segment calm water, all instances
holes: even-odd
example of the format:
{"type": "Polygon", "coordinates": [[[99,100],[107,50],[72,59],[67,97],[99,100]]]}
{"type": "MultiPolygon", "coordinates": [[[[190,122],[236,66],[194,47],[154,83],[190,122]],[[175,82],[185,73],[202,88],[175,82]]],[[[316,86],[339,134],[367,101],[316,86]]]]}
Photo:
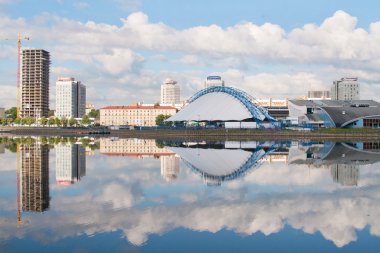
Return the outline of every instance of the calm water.
{"type": "Polygon", "coordinates": [[[0,252],[277,252],[378,252],[380,243],[380,152],[378,143],[365,143],[269,142],[167,142],[151,140],[125,139],[72,140],[39,138],[35,139],[1,139],[0,152],[0,252]]]}

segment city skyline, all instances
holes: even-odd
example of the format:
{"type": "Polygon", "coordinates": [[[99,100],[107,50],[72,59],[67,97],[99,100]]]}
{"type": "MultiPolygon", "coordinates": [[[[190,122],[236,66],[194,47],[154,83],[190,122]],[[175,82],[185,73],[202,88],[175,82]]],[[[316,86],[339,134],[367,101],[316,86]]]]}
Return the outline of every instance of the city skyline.
{"type": "MultiPolygon", "coordinates": [[[[160,4],[136,0],[123,2],[123,8],[120,1],[95,1],[46,1],[42,4],[32,7],[33,3],[21,1],[0,1],[0,14],[1,38],[10,38],[0,42],[1,51],[0,58],[1,74],[0,81],[3,92],[0,97],[3,102],[0,106],[8,108],[16,104],[16,79],[17,59],[15,38],[18,32],[30,36],[30,40],[22,42],[24,48],[43,48],[51,53],[52,59],[50,83],[51,91],[55,90],[54,83],[58,76],[75,76],[88,85],[88,99],[98,107],[114,104],[120,105],[141,101],[154,103],[160,100],[159,87],[166,78],[177,80],[181,85],[181,100],[186,99],[203,87],[205,78],[210,75],[221,75],[227,84],[244,90],[255,97],[293,98],[305,95],[308,90],[328,90],[334,81],[344,76],[354,76],[360,78],[362,96],[378,100],[380,88],[378,35],[380,24],[376,11],[380,3],[361,4],[350,0],[343,3],[303,3],[299,1],[288,1],[287,12],[283,12],[285,3],[249,1],[230,3],[226,1],[193,2],[189,4],[173,3],[166,0],[160,4]]],[[[50,92],[50,107],[55,109],[55,94],[50,92]]]]}

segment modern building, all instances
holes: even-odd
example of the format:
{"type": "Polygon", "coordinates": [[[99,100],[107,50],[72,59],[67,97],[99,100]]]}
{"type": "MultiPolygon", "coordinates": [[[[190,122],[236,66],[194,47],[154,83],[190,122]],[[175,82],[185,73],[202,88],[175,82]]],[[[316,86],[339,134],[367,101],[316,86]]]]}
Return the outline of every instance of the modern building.
{"type": "Polygon", "coordinates": [[[80,82],[75,80],[75,78],[71,77],[59,77],[56,83],[56,107],[55,116],[62,118],[82,118],[86,113],[86,89],[85,85],[80,82]]]}
{"type": "Polygon", "coordinates": [[[341,80],[334,81],[332,86],[331,89],[331,99],[334,100],[360,100],[360,86],[358,80],[358,78],[351,78],[345,77],[347,78],[341,78],[341,80]]]}
{"type": "Polygon", "coordinates": [[[85,176],[86,172],[86,159],[85,148],[81,145],[74,144],[68,143],[60,143],[55,146],[56,154],[56,180],[57,184],[62,185],[69,185],[73,184],[80,179],[85,176]]]}
{"type": "Polygon", "coordinates": [[[310,100],[322,100],[331,99],[331,95],[330,91],[326,90],[310,90],[312,91],[308,91],[307,99],[310,100]]]}
{"type": "Polygon", "coordinates": [[[276,119],[268,113],[268,110],[254,103],[254,99],[249,95],[243,91],[227,86],[211,86],[200,91],[193,95],[188,101],[188,105],[167,120],[168,121],[181,122],[185,123],[190,122],[201,122],[209,124],[225,125],[228,122],[237,123],[239,124],[245,122],[253,123],[257,122],[260,123],[256,125],[272,127],[276,124],[276,119]]]}
{"type": "Polygon", "coordinates": [[[180,102],[180,88],[176,81],[171,79],[166,79],[164,83],[161,86],[161,99],[160,104],[163,105],[170,105],[179,104],[180,102]]]}
{"type": "Polygon", "coordinates": [[[204,83],[204,87],[206,88],[214,86],[225,86],[224,80],[219,76],[208,76],[205,81],[204,83]]]}
{"type": "Polygon", "coordinates": [[[49,208],[50,199],[49,192],[49,149],[48,145],[42,145],[38,143],[27,145],[21,144],[19,149],[20,181],[20,205],[23,211],[34,212],[42,212],[49,208]]]}
{"type": "Polygon", "coordinates": [[[370,100],[352,100],[348,101],[336,100],[318,100],[314,101],[302,100],[289,100],[288,104],[289,112],[289,118],[294,119],[299,126],[321,127],[328,128],[380,128],[380,103],[370,100]]]}
{"type": "Polygon", "coordinates": [[[19,100],[20,112],[20,117],[28,117],[28,116],[36,118],[44,117],[48,117],[49,107],[49,80],[50,58],[50,53],[42,49],[23,49],[22,52],[21,58],[20,95],[19,100]]]}
{"type": "Polygon", "coordinates": [[[106,126],[112,126],[110,125],[118,126],[123,125],[146,126],[156,126],[156,117],[161,114],[166,115],[174,115],[176,112],[176,108],[171,106],[148,106],[140,104],[134,104],[127,106],[108,106],[100,109],[100,124],[106,126]]]}

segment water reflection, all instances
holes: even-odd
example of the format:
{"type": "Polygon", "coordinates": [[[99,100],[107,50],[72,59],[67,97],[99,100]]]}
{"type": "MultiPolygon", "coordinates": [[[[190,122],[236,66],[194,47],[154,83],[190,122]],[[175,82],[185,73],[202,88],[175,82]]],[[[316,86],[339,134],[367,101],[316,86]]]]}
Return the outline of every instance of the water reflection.
{"type": "Polygon", "coordinates": [[[278,157],[280,154],[275,151],[279,150],[282,155],[287,146],[286,143],[264,142],[235,142],[209,143],[167,142],[163,144],[170,146],[168,149],[177,154],[182,160],[184,164],[195,172],[201,175],[206,185],[213,186],[220,186],[221,182],[234,180],[245,175],[247,172],[260,166],[260,164],[268,159],[272,161],[272,156],[278,157]]]}
{"type": "Polygon", "coordinates": [[[345,143],[340,143],[328,142],[322,143],[304,142],[300,142],[290,150],[289,158],[290,164],[304,164],[316,168],[320,168],[320,167],[329,169],[334,182],[338,183],[345,186],[357,186],[360,172],[359,173],[360,166],[378,163],[380,160],[380,151],[378,142],[367,142],[345,143]]]}
{"type": "Polygon", "coordinates": [[[20,181],[19,185],[20,189],[21,202],[22,210],[28,212],[42,212],[48,209],[50,204],[49,187],[49,149],[48,145],[42,145],[38,143],[30,145],[21,144],[19,147],[20,181]]]}
{"type": "MultiPolygon", "coordinates": [[[[37,234],[37,240],[50,245],[64,239],[82,236],[88,237],[103,233],[120,232],[125,239],[135,245],[141,246],[148,242],[151,234],[163,235],[181,227],[195,232],[204,231],[212,233],[225,230],[244,235],[253,235],[259,232],[267,236],[278,233],[281,238],[287,238],[285,226],[302,231],[306,234],[319,235],[341,247],[361,239],[356,233],[368,228],[372,239],[380,236],[380,223],[378,219],[380,212],[380,172],[377,168],[380,157],[375,143],[268,142],[203,142],[165,141],[126,139],[110,139],[84,140],[84,146],[79,144],[82,140],[62,141],[43,141],[39,138],[18,145],[17,159],[20,173],[19,184],[20,195],[19,207],[31,221],[27,229],[17,228],[14,221],[14,199],[6,194],[0,195],[0,242],[4,245],[16,237],[28,239],[37,234]],[[99,148],[92,156],[84,157],[88,146],[99,148]],[[51,174],[57,181],[49,185],[49,156],[51,174]],[[43,215],[33,216],[31,212],[43,212],[43,215]],[[57,187],[62,183],[72,185],[69,187],[57,187]],[[204,187],[208,185],[217,185],[220,187],[204,187]]],[[[8,152],[13,150],[13,141],[4,144],[8,151],[0,156],[1,162],[11,163],[17,156],[8,152]]],[[[0,192],[8,192],[6,180],[0,178],[0,192]]],[[[7,171],[3,169],[2,174],[6,176],[7,171]]],[[[186,239],[179,237],[179,242],[186,239]]]]}
{"type": "Polygon", "coordinates": [[[56,180],[57,184],[62,185],[70,185],[84,177],[86,173],[86,166],[85,149],[82,145],[67,143],[60,143],[55,146],[56,152],[56,180]]]}

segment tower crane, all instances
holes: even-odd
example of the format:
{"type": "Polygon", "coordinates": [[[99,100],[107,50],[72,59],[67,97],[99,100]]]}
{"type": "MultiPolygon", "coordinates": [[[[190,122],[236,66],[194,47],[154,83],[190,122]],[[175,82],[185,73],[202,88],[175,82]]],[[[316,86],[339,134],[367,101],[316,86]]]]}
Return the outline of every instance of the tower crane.
{"type": "MultiPolygon", "coordinates": [[[[18,33],[17,40],[17,107],[16,105],[17,111],[17,118],[21,117],[20,116],[20,83],[21,65],[21,58],[20,60],[21,54],[21,41],[24,40],[30,40],[30,37],[21,35],[22,34],[18,33]]],[[[9,38],[4,39],[7,40],[13,40],[15,39],[9,38]]]]}

